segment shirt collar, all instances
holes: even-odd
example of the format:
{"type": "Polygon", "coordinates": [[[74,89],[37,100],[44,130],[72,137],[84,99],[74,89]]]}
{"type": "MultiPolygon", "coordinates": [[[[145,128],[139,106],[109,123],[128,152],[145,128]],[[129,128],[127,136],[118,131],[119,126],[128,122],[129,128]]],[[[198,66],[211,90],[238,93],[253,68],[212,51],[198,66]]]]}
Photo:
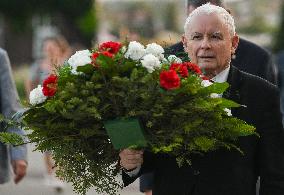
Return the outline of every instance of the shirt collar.
{"type": "Polygon", "coordinates": [[[227,68],[222,71],[210,80],[213,80],[214,82],[221,83],[226,82],[228,78],[230,67],[229,65],[227,68]]]}

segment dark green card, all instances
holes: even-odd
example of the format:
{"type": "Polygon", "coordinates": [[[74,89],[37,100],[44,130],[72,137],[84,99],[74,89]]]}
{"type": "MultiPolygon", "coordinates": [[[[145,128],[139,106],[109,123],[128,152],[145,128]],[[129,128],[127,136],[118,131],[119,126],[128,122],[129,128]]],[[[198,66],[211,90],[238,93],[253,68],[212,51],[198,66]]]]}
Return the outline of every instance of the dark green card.
{"type": "Polygon", "coordinates": [[[131,118],[127,119],[119,119],[111,120],[104,122],[105,129],[106,129],[112,143],[115,149],[122,149],[132,147],[136,147],[138,148],[145,147],[147,144],[146,140],[144,136],[143,131],[140,124],[138,119],[136,118],[131,118]]]}

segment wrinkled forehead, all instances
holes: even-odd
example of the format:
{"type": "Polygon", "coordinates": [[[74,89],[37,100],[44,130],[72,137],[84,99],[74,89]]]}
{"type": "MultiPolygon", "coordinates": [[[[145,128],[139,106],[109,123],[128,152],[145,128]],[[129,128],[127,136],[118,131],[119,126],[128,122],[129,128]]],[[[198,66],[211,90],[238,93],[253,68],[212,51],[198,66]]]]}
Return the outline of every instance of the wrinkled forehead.
{"type": "Polygon", "coordinates": [[[203,13],[205,14],[202,14],[194,16],[188,25],[187,31],[188,33],[202,31],[221,32],[225,32],[225,31],[229,32],[228,26],[225,23],[220,16],[214,13],[207,14],[203,13]]]}

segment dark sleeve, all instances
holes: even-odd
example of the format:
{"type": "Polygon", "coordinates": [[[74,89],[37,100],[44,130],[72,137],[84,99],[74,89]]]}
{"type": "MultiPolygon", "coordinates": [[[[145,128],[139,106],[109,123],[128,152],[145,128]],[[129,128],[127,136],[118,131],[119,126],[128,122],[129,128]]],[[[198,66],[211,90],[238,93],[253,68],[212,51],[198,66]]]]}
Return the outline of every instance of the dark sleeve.
{"type": "Polygon", "coordinates": [[[271,55],[269,54],[266,61],[266,66],[264,68],[264,75],[265,73],[264,78],[265,78],[272,83],[276,85],[278,85],[278,69],[271,55]]]}
{"type": "Polygon", "coordinates": [[[274,84],[277,84],[277,68],[275,64],[274,63],[272,56],[268,51],[261,47],[251,42],[241,38],[240,39],[239,45],[236,52],[236,58],[232,60],[232,63],[241,70],[247,72],[251,74],[256,75],[269,81],[274,84]]]}
{"type": "Polygon", "coordinates": [[[279,102],[279,92],[274,85],[267,91],[267,95],[262,99],[267,102],[262,104],[264,108],[261,114],[259,127],[262,127],[258,131],[260,135],[260,142],[257,163],[259,163],[260,183],[260,195],[266,195],[270,194],[277,195],[284,195],[284,142],[283,129],[281,121],[280,107],[279,102]]]}
{"type": "Polygon", "coordinates": [[[182,60],[184,61],[188,61],[190,60],[187,53],[184,50],[183,43],[181,42],[179,42],[166,48],[165,49],[165,53],[164,53],[166,58],[171,55],[174,55],[178,57],[182,60]]]}
{"type": "Polygon", "coordinates": [[[148,191],[153,189],[153,178],[154,176],[152,172],[151,173],[147,173],[140,176],[139,181],[139,186],[140,184],[139,188],[140,192],[143,192],[148,191]]]}
{"type": "Polygon", "coordinates": [[[122,173],[122,179],[125,187],[132,183],[143,174],[153,172],[155,168],[156,164],[156,157],[153,153],[146,151],[145,150],[143,157],[143,163],[141,168],[139,172],[135,177],[131,177],[126,173],[123,170],[122,173]]]}

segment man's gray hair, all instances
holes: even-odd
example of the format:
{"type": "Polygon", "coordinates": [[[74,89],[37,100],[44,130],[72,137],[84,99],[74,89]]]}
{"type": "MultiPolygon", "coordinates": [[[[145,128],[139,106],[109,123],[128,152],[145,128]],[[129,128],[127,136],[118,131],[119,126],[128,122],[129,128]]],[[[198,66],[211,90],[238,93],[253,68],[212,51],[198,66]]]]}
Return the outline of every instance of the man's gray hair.
{"type": "Polygon", "coordinates": [[[186,35],[190,26],[190,24],[192,21],[196,16],[204,14],[209,15],[215,13],[220,16],[224,23],[229,29],[230,35],[233,36],[235,35],[235,24],[232,15],[223,8],[218,6],[207,3],[197,8],[190,14],[186,20],[184,27],[184,31],[186,35]]]}

